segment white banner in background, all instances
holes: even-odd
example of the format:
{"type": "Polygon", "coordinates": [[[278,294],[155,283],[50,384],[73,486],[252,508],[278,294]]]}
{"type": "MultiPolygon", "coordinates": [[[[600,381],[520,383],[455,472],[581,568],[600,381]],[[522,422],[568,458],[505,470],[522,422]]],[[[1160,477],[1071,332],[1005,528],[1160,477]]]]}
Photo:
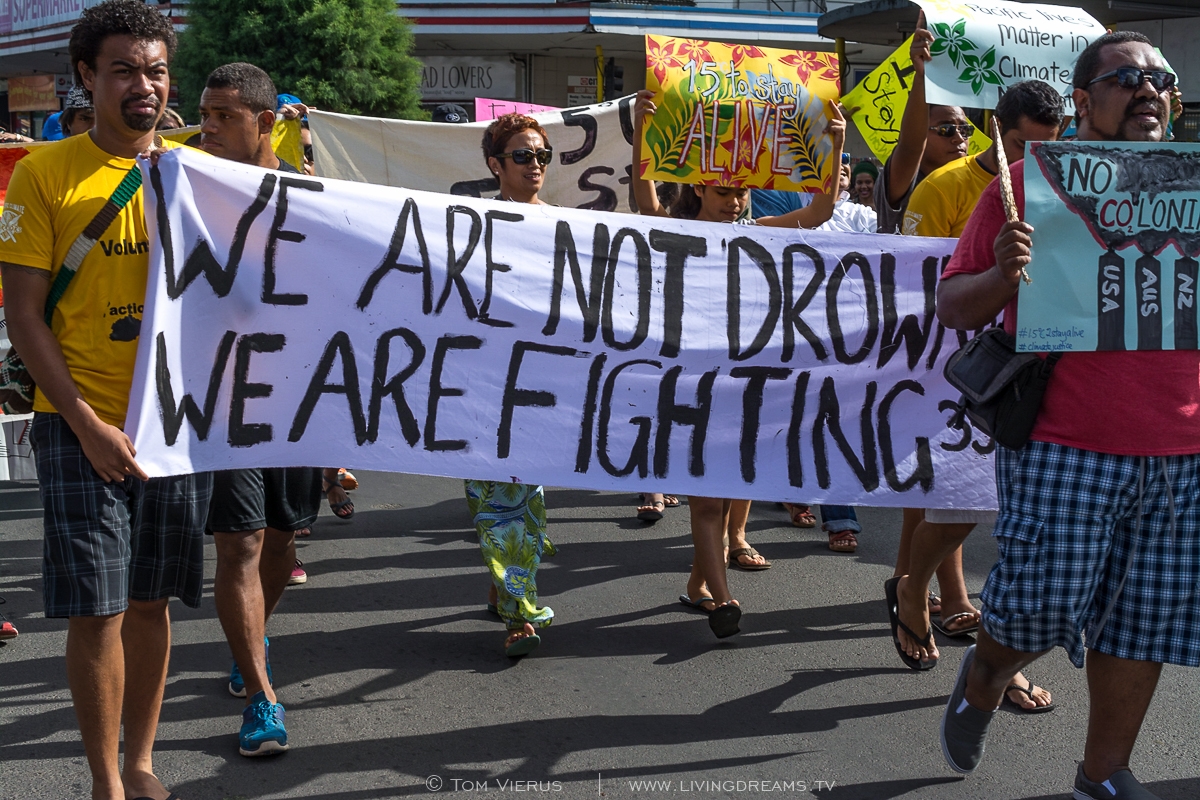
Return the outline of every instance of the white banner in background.
{"type": "Polygon", "coordinates": [[[1075,61],[1090,42],[1107,32],[1100,23],[1082,9],[1063,6],[998,0],[967,2],[960,0],[914,0],[924,11],[927,27],[934,35],[931,51],[933,58],[926,68],[926,94],[928,103],[992,109],[1007,86],[1024,80],[1038,79],[1054,87],[1064,98],[1067,115],[1073,114],[1072,80],[1075,61]]]}
{"type": "MultiPolygon", "coordinates": [[[[315,168],[319,176],[379,184],[415,190],[479,197],[497,197],[499,190],[497,179],[488,171],[481,149],[482,135],[491,121],[462,124],[432,123],[310,112],[315,168]]],[[[606,211],[635,212],[630,183],[632,168],[632,96],[601,104],[533,114],[546,131],[555,154],[539,198],[555,206],[606,211]]]]}
{"type": "Polygon", "coordinates": [[[168,152],[145,177],[152,267],[127,426],[142,465],[152,475],[242,467],[342,464],[369,469],[587,488],[862,505],[994,508],[991,444],[971,431],[948,427],[955,393],[942,378],[942,365],[959,341],[933,318],[934,290],[954,240],[795,231],[631,216],[461,198],[269,172],[180,150],[168,152]]]}

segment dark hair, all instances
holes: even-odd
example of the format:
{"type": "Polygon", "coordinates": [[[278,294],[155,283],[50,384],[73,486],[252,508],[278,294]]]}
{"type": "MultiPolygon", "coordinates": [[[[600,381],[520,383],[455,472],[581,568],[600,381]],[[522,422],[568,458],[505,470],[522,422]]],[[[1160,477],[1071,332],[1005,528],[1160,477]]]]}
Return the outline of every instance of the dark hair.
{"type": "Polygon", "coordinates": [[[164,109],[163,113],[158,122],[156,129],[160,131],[165,130],[178,130],[187,127],[184,121],[177,111],[169,107],[164,109]]]}
{"type": "Polygon", "coordinates": [[[255,65],[244,62],[235,62],[218,67],[210,73],[206,81],[205,88],[216,89],[231,89],[237,91],[240,101],[256,114],[266,111],[274,111],[276,107],[276,88],[267,73],[255,65]]]}
{"type": "Polygon", "coordinates": [[[678,194],[668,209],[670,217],[689,220],[695,220],[702,209],[702,200],[691,184],[680,186],[678,194]]]}
{"type": "Polygon", "coordinates": [[[1055,89],[1045,82],[1038,80],[1025,80],[1012,85],[1006,90],[996,105],[994,115],[999,122],[1002,133],[1017,128],[1022,116],[1042,125],[1060,127],[1063,118],[1064,110],[1063,99],[1055,89]]]}
{"type": "Polygon", "coordinates": [[[171,21],[152,6],[138,0],[106,0],[101,3],[85,10],[72,30],[69,45],[69,55],[76,82],[82,85],[82,79],[78,69],[79,62],[83,62],[95,71],[99,53],[106,38],[116,35],[128,35],[142,41],[161,41],[166,45],[168,64],[175,54],[177,39],[171,21]]]}
{"type": "Polygon", "coordinates": [[[1151,40],[1143,34],[1135,31],[1125,30],[1119,30],[1102,35],[1090,43],[1082,52],[1076,62],[1072,83],[1075,89],[1086,89],[1099,72],[1101,51],[1105,46],[1134,42],[1153,46],[1151,40]]]}
{"type": "Polygon", "coordinates": [[[67,108],[60,113],[59,120],[61,128],[65,136],[69,130],[75,119],[78,114],[85,111],[94,113],[94,109],[67,108]]]}
{"type": "Polygon", "coordinates": [[[750,191],[746,187],[734,186],[717,186],[705,184],[684,184],[680,186],[678,195],[667,211],[671,217],[680,219],[695,220],[699,215],[703,207],[703,201],[701,195],[711,188],[726,188],[738,191],[750,191]]]}
{"type": "Polygon", "coordinates": [[[496,118],[484,132],[481,144],[486,164],[487,159],[503,153],[508,141],[514,136],[526,130],[533,130],[541,136],[546,146],[551,146],[546,132],[534,118],[516,113],[509,113],[496,118]]]}
{"type": "Polygon", "coordinates": [[[879,171],[877,166],[869,160],[861,160],[854,167],[851,174],[853,180],[860,174],[867,174],[871,176],[873,180],[878,180],[878,175],[879,171]]]}

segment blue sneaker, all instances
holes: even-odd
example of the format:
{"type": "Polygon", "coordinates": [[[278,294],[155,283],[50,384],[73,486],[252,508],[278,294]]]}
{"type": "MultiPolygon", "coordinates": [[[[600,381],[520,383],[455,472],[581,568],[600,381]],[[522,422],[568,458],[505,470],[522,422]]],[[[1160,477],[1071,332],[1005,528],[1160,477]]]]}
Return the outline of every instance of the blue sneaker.
{"type": "MultiPolygon", "coordinates": [[[[232,665],[229,679],[228,690],[233,697],[244,698],[246,695],[246,691],[245,684],[236,661],[232,665]]],[[[264,637],[264,643],[266,662],[266,669],[269,685],[273,686],[273,677],[269,657],[269,638],[264,637]]]]}
{"type": "Polygon", "coordinates": [[[285,709],[282,704],[269,702],[263,692],[259,692],[251,699],[251,703],[243,710],[243,722],[239,736],[239,752],[244,756],[253,757],[283,752],[288,749],[287,734],[284,724],[285,709]]]}

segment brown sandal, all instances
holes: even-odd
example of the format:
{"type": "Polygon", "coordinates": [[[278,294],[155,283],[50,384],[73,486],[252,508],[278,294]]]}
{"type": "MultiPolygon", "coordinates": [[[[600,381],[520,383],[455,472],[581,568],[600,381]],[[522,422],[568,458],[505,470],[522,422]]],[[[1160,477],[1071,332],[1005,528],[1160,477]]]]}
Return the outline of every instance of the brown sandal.
{"type": "Polygon", "coordinates": [[[831,551],[842,553],[855,553],[858,543],[854,532],[850,530],[836,532],[830,532],[828,535],[828,546],[831,551]]]}
{"type": "Polygon", "coordinates": [[[757,550],[752,547],[744,547],[730,550],[728,556],[728,566],[747,571],[761,571],[771,568],[772,563],[760,554],[757,550]],[[746,556],[750,558],[761,557],[764,559],[762,564],[753,563],[749,564],[744,564],[737,559],[742,556],[746,556]]]}
{"type": "Polygon", "coordinates": [[[814,528],[818,524],[815,516],[812,512],[810,506],[800,504],[782,503],[790,516],[792,524],[796,527],[803,528],[814,528]]]}

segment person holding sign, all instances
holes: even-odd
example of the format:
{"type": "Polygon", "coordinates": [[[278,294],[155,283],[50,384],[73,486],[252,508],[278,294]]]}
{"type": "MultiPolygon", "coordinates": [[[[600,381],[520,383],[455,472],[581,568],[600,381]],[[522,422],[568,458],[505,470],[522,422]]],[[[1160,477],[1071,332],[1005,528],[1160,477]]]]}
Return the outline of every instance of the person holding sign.
{"type": "MultiPolygon", "coordinates": [[[[686,596],[680,599],[708,614],[710,627],[719,639],[738,634],[741,611],[728,588],[724,539],[733,519],[743,518],[742,501],[690,496],[689,504],[695,553],[686,596]]],[[[659,203],[654,181],[634,178],[633,190],[640,213],[649,216],[671,216],[705,222],[737,223],[746,209],[749,199],[749,189],[736,186],[684,186],[676,206],[669,211],[659,203]]],[[[815,228],[830,219],[840,188],[838,181],[833,181],[830,192],[816,196],[810,206],[779,216],[760,217],[751,224],[790,228],[815,228]]],[[[655,113],[654,92],[643,90],[638,93],[634,107],[633,163],[636,169],[641,162],[642,129],[646,115],[655,113]]],[[[841,163],[845,136],[845,121],[836,104],[830,104],[832,116],[824,132],[831,137],[833,146],[831,163],[836,170],[841,163]]],[[[741,568],[762,569],[770,564],[745,541],[743,524],[742,539],[730,538],[728,557],[746,556],[741,568]]],[[[735,537],[739,529],[735,521],[732,528],[735,537]]],[[[743,513],[749,513],[747,502],[743,513]]]]}
{"type": "Polygon", "coordinates": [[[967,156],[969,141],[975,129],[959,106],[927,105],[925,90],[925,67],[932,58],[930,49],[934,36],[924,25],[923,13],[909,44],[913,69],[912,86],[902,117],[896,147],[885,163],[875,184],[875,205],[879,233],[898,233],[913,191],[922,179],[940,167],[967,156]]]}
{"type": "MultiPolygon", "coordinates": [[[[217,564],[214,592],[218,615],[235,660],[227,683],[230,694],[246,698],[239,738],[239,753],[250,758],[287,751],[288,745],[283,709],[273,689],[266,625],[299,563],[296,559],[295,535],[315,523],[320,508],[322,476],[319,467],[224,470],[214,474],[213,498],[208,523],[216,544],[217,564]]],[[[276,88],[267,73],[248,62],[220,66],[209,75],[200,102],[202,149],[218,157],[294,175],[299,171],[275,155],[270,142],[275,120],[276,88]]]]}
{"type": "MultiPolygon", "coordinates": [[[[550,607],[538,607],[536,576],[543,555],[552,556],[557,553],[546,533],[547,522],[543,486],[467,479],[464,483],[469,508],[474,518],[483,557],[492,578],[487,609],[501,618],[509,632],[504,644],[506,656],[516,658],[530,653],[541,644],[533,625],[547,627],[555,615],[550,607]]],[[[553,156],[546,132],[534,118],[514,113],[500,116],[486,129],[481,143],[488,170],[498,179],[500,190],[499,199],[510,202],[546,205],[538,196],[553,156]]]]}
{"type": "MultiPolygon", "coordinates": [[[[666,216],[712,222],[735,222],[743,216],[749,203],[750,189],[738,186],[693,185],[681,191],[677,203],[670,209],[664,208],[658,200],[654,181],[635,178],[633,185],[635,199],[641,214],[652,216],[666,216]]],[[[805,207],[782,215],[759,217],[752,222],[761,225],[775,227],[815,229],[832,218],[835,204],[840,194],[840,184],[835,175],[829,192],[815,194],[811,203],[805,207]]],[[[645,115],[654,114],[657,108],[652,90],[640,90],[634,104],[635,130],[633,145],[633,162],[635,170],[641,162],[641,133],[645,115]]],[[[845,120],[837,103],[829,103],[830,117],[825,130],[833,142],[833,150],[829,162],[835,171],[839,170],[845,138],[845,120]]]]}
{"type": "MultiPolygon", "coordinates": [[[[921,522],[915,526],[907,542],[902,538],[900,550],[908,559],[896,563],[896,575],[888,583],[889,604],[894,595],[898,645],[909,658],[905,663],[934,664],[939,654],[932,637],[931,624],[940,634],[951,638],[965,636],[977,631],[980,617],[969,598],[962,568],[962,543],[978,523],[995,523],[995,512],[924,508],[921,522]],[[931,618],[927,600],[928,585],[936,569],[941,595],[940,617],[931,618]],[[911,631],[926,631],[923,639],[911,631]]],[[[996,146],[936,170],[914,189],[905,217],[904,232],[918,235],[959,238],[984,189],[992,182],[1000,167],[996,146]]],[[[1001,132],[1000,140],[1007,163],[1015,163],[1024,157],[1026,141],[1056,140],[1065,109],[1061,96],[1047,83],[1032,79],[1011,85],[1001,98],[993,113],[1001,132]]],[[[1053,710],[1050,693],[1018,674],[1005,693],[1005,701],[1027,714],[1053,710]]]]}
{"type": "MultiPolygon", "coordinates": [[[[982,592],[982,625],[977,644],[966,651],[941,726],[943,752],[951,769],[968,774],[979,765],[996,708],[1016,673],[1053,648],[1062,645],[1077,668],[1086,664],[1091,714],[1084,754],[1075,778],[1074,797],[1080,800],[1153,800],[1129,770],[1130,758],[1164,663],[1200,667],[1200,495],[1200,350],[1065,352],[1051,375],[1029,441],[1018,450],[996,447],[999,510],[994,532],[1000,553],[982,592]]],[[[1078,56],[1073,81],[1079,141],[1161,142],[1165,139],[1174,78],[1147,38],[1137,32],[1120,31],[1097,38],[1078,56]]],[[[1014,333],[1022,268],[1038,280],[1029,222],[1008,220],[998,180],[984,191],[938,287],[937,314],[947,327],[976,330],[1003,312],[1005,330],[1014,333]]],[[[1016,213],[1024,215],[1024,160],[1010,167],[1016,213]]]]}
{"type": "Polygon", "coordinates": [[[0,244],[5,306],[12,341],[37,385],[32,432],[44,518],[44,593],[46,618],[68,618],[66,672],[96,800],[164,800],[173,796],[153,773],[152,752],[168,668],[171,638],[168,602],[172,595],[197,608],[203,594],[203,532],[212,484],[210,473],[148,479],[124,430],[149,270],[149,243],[137,156],[151,150],[181,146],[157,139],[154,128],[167,103],[176,36],[169,19],[139,0],[108,0],[85,10],[71,32],[69,51],[77,81],[92,93],[96,124],[88,131],[37,150],[17,162],[6,194],[5,215],[20,218],[0,244]],[[124,727],[124,762],[119,761],[124,727]]]}

